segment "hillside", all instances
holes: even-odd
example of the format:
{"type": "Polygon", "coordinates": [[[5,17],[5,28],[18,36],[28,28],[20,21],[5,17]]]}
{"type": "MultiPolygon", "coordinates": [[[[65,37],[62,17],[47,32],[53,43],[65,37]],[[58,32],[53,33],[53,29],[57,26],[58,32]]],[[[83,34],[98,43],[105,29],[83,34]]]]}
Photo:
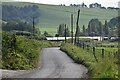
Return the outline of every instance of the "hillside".
{"type": "Polygon", "coordinates": [[[66,23],[69,27],[70,25],[70,14],[73,13],[74,15],[74,28],[75,26],[77,14],[77,10],[79,9],[81,10],[80,15],[80,19],[79,24],[82,29],[82,27],[84,24],[86,28],[88,26],[88,22],[92,19],[97,18],[104,24],[105,20],[109,20],[108,21],[114,17],[116,17],[118,14],[118,12],[113,10],[109,10],[97,9],[81,8],[77,7],[73,7],[59,6],[55,5],[39,4],[34,3],[18,2],[5,2],[1,4],[4,5],[13,5],[18,6],[33,5],[33,4],[38,6],[40,11],[40,20],[38,24],[36,26],[40,28],[41,32],[47,31],[52,34],[55,33],[56,33],[58,25],[62,23],[66,23]]]}

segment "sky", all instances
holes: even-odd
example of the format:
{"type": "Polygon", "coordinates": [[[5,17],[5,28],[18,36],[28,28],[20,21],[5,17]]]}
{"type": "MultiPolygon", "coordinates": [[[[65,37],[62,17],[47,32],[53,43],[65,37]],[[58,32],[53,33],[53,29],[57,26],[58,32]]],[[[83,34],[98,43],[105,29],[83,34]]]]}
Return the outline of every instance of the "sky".
{"type": "MultiPolygon", "coordinates": [[[[24,1],[25,2],[43,3],[43,4],[55,4],[55,5],[59,5],[59,4],[66,4],[67,5],[71,4],[72,3],[72,4],[80,4],[84,2],[85,4],[87,4],[87,6],[92,3],[98,2],[97,3],[99,3],[102,4],[102,6],[104,6],[104,7],[118,7],[118,3],[120,0],[8,0],[8,1],[24,1]]],[[[2,1],[7,1],[7,0],[2,0],[2,1]]],[[[0,0],[1,1],[1,0],[0,0]]]]}

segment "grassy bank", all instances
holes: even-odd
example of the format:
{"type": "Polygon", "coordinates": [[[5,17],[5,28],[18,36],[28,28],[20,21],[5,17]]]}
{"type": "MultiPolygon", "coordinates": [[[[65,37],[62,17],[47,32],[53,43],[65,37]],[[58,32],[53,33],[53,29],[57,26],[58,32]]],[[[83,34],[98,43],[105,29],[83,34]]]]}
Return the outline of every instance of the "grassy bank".
{"type": "Polygon", "coordinates": [[[74,44],[66,43],[66,44],[62,44],[61,49],[63,51],[67,53],[67,55],[69,55],[76,63],[80,63],[86,66],[87,67],[88,67],[90,75],[90,78],[118,78],[118,67],[116,63],[117,63],[117,58],[113,57],[115,56],[109,56],[111,57],[106,56],[103,58],[102,59],[100,51],[98,51],[96,52],[96,56],[98,60],[98,61],[97,63],[92,52],[90,52],[82,48],[80,48],[76,46],[72,45],[74,44]]]}
{"type": "Polygon", "coordinates": [[[16,36],[15,34],[16,41],[12,40],[14,39],[14,36],[12,35],[7,34],[9,33],[3,32],[2,47],[2,67],[3,69],[22,70],[27,70],[36,68],[38,64],[41,51],[42,48],[50,47],[55,46],[57,45],[54,43],[53,43],[46,41],[42,41],[34,39],[29,39],[28,37],[22,36],[16,36]]]}

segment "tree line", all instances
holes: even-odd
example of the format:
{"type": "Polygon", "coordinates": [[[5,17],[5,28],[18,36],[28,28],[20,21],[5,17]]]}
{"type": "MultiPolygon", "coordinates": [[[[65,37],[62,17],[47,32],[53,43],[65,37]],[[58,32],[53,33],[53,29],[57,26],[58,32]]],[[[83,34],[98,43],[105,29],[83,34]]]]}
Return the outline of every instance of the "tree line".
{"type": "Polygon", "coordinates": [[[12,5],[2,5],[2,20],[5,21],[20,21],[27,22],[31,23],[32,21],[32,19],[33,15],[36,19],[35,20],[35,24],[37,24],[39,22],[40,12],[38,8],[38,6],[34,5],[30,5],[21,7],[17,7],[12,5]]]}
{"type": "MultiPolygon", "coordinates": [[[[2,30],[11,32],[14,31],[18,33],[16,34],[28,34],[28,33],[30,34],[28,35],[33,34],[33,28],[32,24],[26,22],[16,21],[17,22],[13,21],[8,21],[10,22],[2,22],[2,30]]],[[[35,31],[34,29],[35,33],[35,34],[39,34],[40,36],[41,33],[39,28],[35,27],[35,31]]]]}
{"type": "MultiPolygon", "coordinates": [[[[117,28],[118,28],[120,24],[118,20],[120,19],[120,17],[115,17],[117,18],[113,18],[108,22],[109,21],[105,20],[104,24],[98,19],[92,19],[88,22],[88,26],[87,28],[84,24],[81,28],[79,26],[77,27],[76,32],[76,37],[83,36],[98,36],[113,37],[117,37],[117,32],[118,34],[117,28]]],[[[65,25],[67,24],[60,24],[58,28],[57,33],[58,35],[55,36],[58,36],[59,35],[59,37],[65,37],[65,25]]],[[[66,29],[66,36],[69,37],[71,36],[71,34],[68,26],[66,29]]]]}
{"type": "MultiPolygon", "coordinates": [[[[81,4],[71,4],[68,6],[75,7],[79,7],[90,8],[94,8],[107,9],[115,10],[119,10],[119,8],[117,7],[105,7],[101,5],[103,4],[96,3],[92,3],[88,5],[90,6],[87,6],[84,2],[81,4]]],[[[67,6],[64,4],[58,4],[61,6],[67,6]]]]}
{"type": "MultiPolygon", "coordinates": [[[[58,28],[57,33],[59,36],[60,37],[66,37],[64,36],[69,37],[70,37],[70,31],[68,27],[65,28],[66,24],[60,24],[58,28]]],[[[56,37],[58,36],[56,35],[55,35],[56,37]]]]}

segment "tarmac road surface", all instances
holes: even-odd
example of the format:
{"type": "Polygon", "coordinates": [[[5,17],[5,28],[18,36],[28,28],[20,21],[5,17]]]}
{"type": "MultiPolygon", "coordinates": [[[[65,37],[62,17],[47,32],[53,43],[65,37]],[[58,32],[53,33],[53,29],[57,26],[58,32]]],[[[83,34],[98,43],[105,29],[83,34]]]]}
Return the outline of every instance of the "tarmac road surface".
{"type": "Polygon", "coordinates": [[[45,48],[42,50],[42,54],[40,60],[41,60],[41,64],[39,66],[40,68],[30,71],[25,74],[20,74],[22,75],[17,76],[17,78],[86,78],[87,76],[88,69],[85,67],[83,65],[74,63],[72,59],[68,57],[65,53],[58,49],[60,48],[56,47],[54,48],[45,48]]]}

